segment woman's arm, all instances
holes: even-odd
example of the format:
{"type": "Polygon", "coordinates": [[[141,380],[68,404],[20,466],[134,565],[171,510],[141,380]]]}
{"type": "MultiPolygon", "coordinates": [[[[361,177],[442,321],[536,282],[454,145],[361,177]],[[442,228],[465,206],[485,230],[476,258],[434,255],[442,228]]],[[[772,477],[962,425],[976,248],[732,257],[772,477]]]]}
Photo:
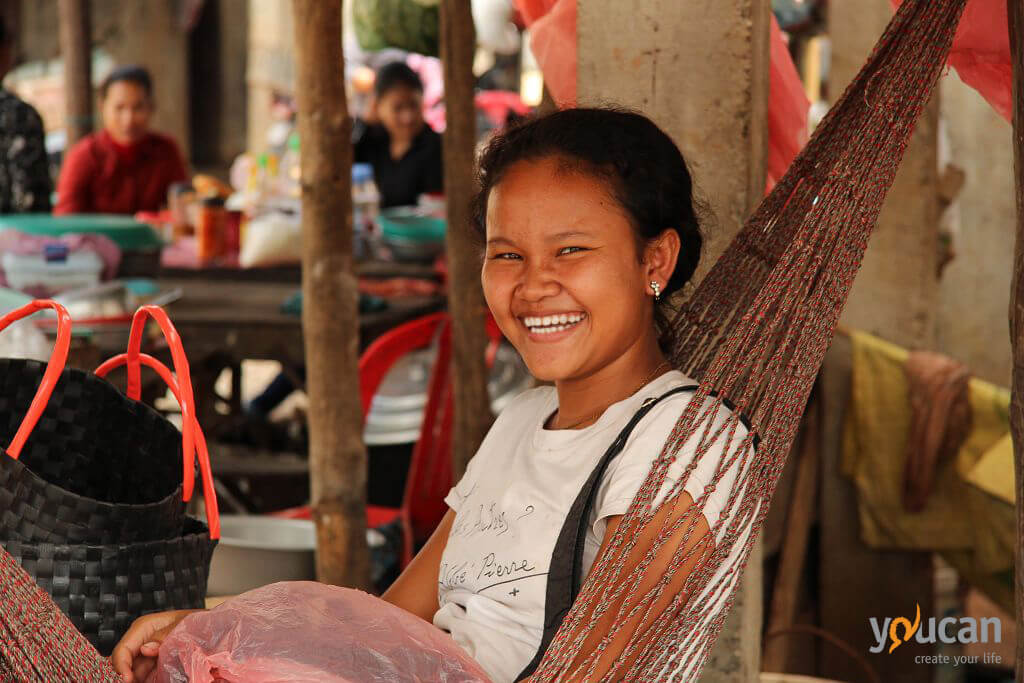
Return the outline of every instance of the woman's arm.
{"type": "Polygon", "coordinates": [[[455,515],[454,511],[449,510],[438,527],[424,546],[398,578],[382,596],[383,599],[415,615],[428,622],[432,622],[434,615],[439,608],[438,597],[438,584],[441,559],[455,515]]]}
{"type": "MultiPolygon", "coordinates": [[[[610,603],[610,607],[597,620],[584,642],[579,654],[567,671],[569,681],[599,680],[611,670],[615,661],[630,644],[633,651],[615,671],[620,679],[643,653],[653,636],[649,631],[650,624],[682,593],[684,604],[687,597],[682,590],[690,573],[707,558],[713,547],[710,531],[704,516],[692,507],[692,498],[685,492],[680,495],[674,507],[666,505],[652,520],[641,528],[628,530],[628,535],[638,535],[636,544],[625,559],[620,579],[627,583],[633,570],[640,564],[651,547],[657,543],[659,549],[654,558],[644,571],[636,590],[628,598],[625,591],[610,603]],[[682,562],[651,609],[646,604],[629,619],[620,619],[619,614],[627,615],[666,574],[680,543],[685,545],[683,557],[693,549],[692,554],[682,562]],[[617,625],[621,626],[600,657],[592,674],[586,675],[591,663],[588,659],[601,641],[617,625]],[[681,524],[669,539],[660,543],[656,541],[665,522],[671,524],[681,519],[681,524]]],[[[605,534],[595,567],[606,551],[622,520],[621,516],[608,518],[605,534]]],[[[584,631],[593,619],[584,618],[572,638],[584,631]]],[[[610,595],[616,586],[610,584],[601,591],[610,595]]]]}

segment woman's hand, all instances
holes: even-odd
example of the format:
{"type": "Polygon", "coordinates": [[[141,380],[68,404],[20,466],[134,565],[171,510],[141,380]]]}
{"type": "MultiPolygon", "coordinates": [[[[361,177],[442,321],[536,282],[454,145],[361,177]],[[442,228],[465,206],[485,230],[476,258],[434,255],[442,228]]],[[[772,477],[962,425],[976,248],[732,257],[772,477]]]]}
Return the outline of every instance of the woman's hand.
{"type": "Polygon", "coordinates": [[[111,661],[115,670],[126,683],[146,683],[155,670],[160,644],[187,615],[204,610],[194,609],[162,612],[148,615],[136,619],[117,645],[111,656],[111,661]]]}

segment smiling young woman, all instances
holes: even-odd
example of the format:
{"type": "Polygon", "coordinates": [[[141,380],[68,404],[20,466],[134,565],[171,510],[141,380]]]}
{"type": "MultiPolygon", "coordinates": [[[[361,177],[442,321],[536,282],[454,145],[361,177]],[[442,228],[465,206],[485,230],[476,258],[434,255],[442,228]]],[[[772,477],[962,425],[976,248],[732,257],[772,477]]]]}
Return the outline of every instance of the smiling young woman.
{"type": "MultiPolygon", "coordinates": [[[[482,247],[481,281],[488,305],[499,326],[537,378],[554,383],[521,393],[501,412],[462,478],[445,499],[450,509],[436,532],[383,598],[440,627],[481,664],[496,683],[530,677],[599,554],[604,550],[695,391],[697,382],[669,366],[664,353],[670,340],[661,310],[663,300],[690,280],[698,263],[702,241],[693,205],[691,179],[682,156],[670,138],[642,115],[607,109],[570,109],[525,123],[494,138],[480,159],[480,191],[473,209],[482,247]]],[[[683,445],[655,502],[664,499],[676,483],[686,479],[677,503],[659,510],[657,519],[682,524],[644,574],[640,588],[657,583],[680,545],[688,552],[663,599],[684,595],[684,580],[721,539],[710,532],[730,495],[739,467],[721,461],[729,443],[748,435],[742,424],[731,434],[719,430],[731,416],[710,397],[701,410],[711,410],[710,438],[700,433],[683,445]],[[688,474],[698,448],[709,449],[688,474]],[[713,489],[706,490],[720,468],[726,471],[713,489]],[[704,496],[699,513],[691,502],[704,496]]],[[[157,614],[137,621],[113,655],[120,672],[147,671],[157,643],[182,617],[157,614]]],[[[639,609],[599,657],[595,680],[610,669],[631,635],[651,626],[639,609]]],[[[724,565],[708,585],[718,587],[689,598],[708,602],[707,619],[717,616],[731,580],[724,565]]],[[[598,619],[598,632],[610,633],[614,624],[603,622],[634,598],[621,597],[598,619]]],[[[694,657],[675,662],[689,681],[694,657]]],[[[654,522],[638,534],[655,534],[662,524],[654,522]]],[[[657,545],[653,536],[637,547],[657,545]]]]}

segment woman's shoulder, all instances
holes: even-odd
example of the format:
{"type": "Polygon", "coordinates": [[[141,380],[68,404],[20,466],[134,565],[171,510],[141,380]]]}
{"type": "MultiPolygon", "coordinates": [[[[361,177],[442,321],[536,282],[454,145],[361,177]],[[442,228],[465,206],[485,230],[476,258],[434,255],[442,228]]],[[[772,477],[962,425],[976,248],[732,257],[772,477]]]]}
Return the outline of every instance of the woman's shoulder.
{"type": "Polygon", "coordinates": [[[151,130],[146,137],[146,144],[152,149],[157,150],[167,155],[177,155],[180,153],[179,146],[175,139],[169,135],[151,130]]]}
{"type": "MultiPolygon", "coordinates": [[[[701,386],[698,382],[680,372],[676,371],[666,384],[661,387],[656,395],[662,397],[650,411],[646,419],[637,425],[637,433],[654,432],[667,437],[683,413],[700,392],[701,386]]],[[[749,433],[751,426],[747,416],[742,413],[732,401],[712,389],[706,394],[700,407],[696,408],[698,412],[698,425],[708,419],[717,427],[736,416],[736,434],[743,438],[749,433]]]]}
{"type": "Polygon", "coordinates": [[[86,134],[72,145],[65,153],[65,159],[68,161],[73,160],[80,160],[86,156],[90,157],[97,152],[103,147],[102,140],[102,131],[86,134]]]}
{"type": "Polygon", "coordinates": [[[85,136],[76,142],[65,152],[60,173],[61,178],[69,178],[73,177],[85,179],[96,171],[98,164],[102,165],[104,150],[100,133],[93,133],[85,136]]]}

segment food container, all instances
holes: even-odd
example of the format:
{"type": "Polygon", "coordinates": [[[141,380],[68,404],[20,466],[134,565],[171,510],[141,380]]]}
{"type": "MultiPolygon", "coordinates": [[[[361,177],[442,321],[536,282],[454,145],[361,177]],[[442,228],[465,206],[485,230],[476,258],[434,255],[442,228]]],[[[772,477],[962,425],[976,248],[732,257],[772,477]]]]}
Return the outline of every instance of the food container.
{"type": "Polygon", "coordinates": [[[0,261],[9,287],[40,297],[47,297],[69,290],[96,286],[100,281],[104,266],[102,259],[95,253],[91,251],[68,252],[66,248],[60,249],[52,249],[48,247],[46,253],[28,254],[4,253],[0,261]]]}
{"type": "MultiPolygon", "coordinates": [[[[127,347],[132,317],[139,306],[146,304],[165,306],[181,298],[183,289],[160,290],[155,282],[147,280],[116,280],[92,287],[67,291],[54,298],[66,307],[75,323],[75,334],[88,334],[94,345],[102,349],[123,349],[127,347]]],[[[51,334],[56,332],[56,316],[49,311],[44,311],[38,325],[51,334]]]]}
{"type": "Polygon", "coordinates": [[[224,247],[227,218],[224,199],[217,197],[204,197],[200,202],[198,221],[196,226],[198,261],[201,265],[208,265],[219,261],[224,255],[224,247]]]}
{"type": "Polygon", "coordinates": [[[152,227],[129,216],[110,214],[78,214],[54,216],[46,214],[1,214],[0,219],[0,230],[11,229],[34,235],[57,237],[67,234],[100,234],[110,239],[121,249],[122,257],[117,277],[155,277],[159,271],[161,250],[165,243],[152,227]]]}
{"type": "Polygon", "coordinates": [[[378,221],[383,242],[391,251],[395,260],[410,262],[431,262],[445,247],[446,221],[442,218],[426,214],[416,207],[395,207],[381,212],[378,221]]]}
{"type": "Polygon", "coordinates": [[[308,520],[285,519],[263,516],[221,515],[221,537],[211,563],[207,592],[209,596],[237,595],[254,588],[280,581],[315,580],[315,557],[316,539],[314,523],[308,520]]]}

